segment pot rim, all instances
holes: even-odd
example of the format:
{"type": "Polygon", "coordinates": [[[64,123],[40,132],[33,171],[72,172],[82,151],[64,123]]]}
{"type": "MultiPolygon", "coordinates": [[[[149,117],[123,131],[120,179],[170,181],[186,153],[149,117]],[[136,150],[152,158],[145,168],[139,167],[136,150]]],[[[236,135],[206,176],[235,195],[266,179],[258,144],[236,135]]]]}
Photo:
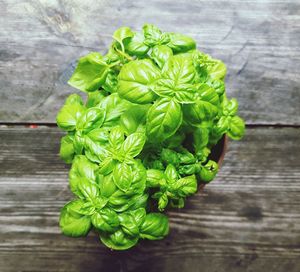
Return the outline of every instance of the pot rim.
{"type": "Polygon", "coordinates": [[[226,134],[222,137],[221,141],[223,141],[221,154],[217,162],[219,166],[219,170],[220,169],[223,163],[224,159],[228,146],[228,144],[229,140],[227,135],[226,134]]]}

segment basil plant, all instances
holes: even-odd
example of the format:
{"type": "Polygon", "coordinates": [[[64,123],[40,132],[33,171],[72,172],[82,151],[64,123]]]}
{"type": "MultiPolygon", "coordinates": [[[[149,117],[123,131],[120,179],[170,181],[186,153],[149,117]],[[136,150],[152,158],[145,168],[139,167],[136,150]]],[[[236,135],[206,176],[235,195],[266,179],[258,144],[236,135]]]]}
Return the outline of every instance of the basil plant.
{"type": "Polygon", "coordinates": [[[196,43],[192,38],[178,33],[163,32],[154,25],[145,24],[141,32],[136,32],[127,27],[122,27],[114,32],[112,45],[104,56],[96,51],[80,58],[74,73],[68,83],[87,94],[86,102],[77,94],[69,95],[57,116],[57,125],[68,133],[61,139],[60,156],[67,163],[72,164],[69,175],[69,186],[75,197],[61,209],[60,228],[65,235],[74,237],[85,236],[92,228],[99,233],[100,239],[108,248],[119,250],[127,249],[138,243],[139,239],[159,240],[166,236],[169,230],[168,217],[162,212],[171,207],[183,208],[186,197],[196,193],[198,183],[208,183],[214,178],[218,170],[218,163],[210,159],[211,148],[226,134],[235,141],[243,137],[245,126],[243,120],[237,116],[238,104],[236,99],[227,99],[224,81],[226,70],[224,63],[196,49],[196,43]]]}

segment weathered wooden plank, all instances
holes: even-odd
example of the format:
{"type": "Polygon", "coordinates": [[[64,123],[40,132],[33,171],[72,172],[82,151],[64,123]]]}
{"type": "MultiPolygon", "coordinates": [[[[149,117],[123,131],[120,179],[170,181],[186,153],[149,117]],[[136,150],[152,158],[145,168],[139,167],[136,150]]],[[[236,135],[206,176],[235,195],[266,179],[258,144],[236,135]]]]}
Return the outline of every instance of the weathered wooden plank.
{"type": "Polygon", "coordinates": [[[240,102],[241,115],[245,118],[248,124],[258,123],[271,124],[300,124],[300,98],[299,94],[300,78],[300,35],[299,31],[300,21],[300,2],[296,0],[285,1],[269,0],[246,1],[240,0],[190,1],[171,0],[159,1],[114,1],[102,0],[98,1],[62,0],[51,1],[41,0],[22,1],[18,0],[5,0],[0,2],[0,23],[1,27],[0,48],[0,122],[54,122],[56,113],[66,96],[74,90],[65,84],[76,59],[90,51],[98,50],[104,53],[111,40],[112,33],[118,26],[127,25],[139,30],[145,22],[155,23],[166,31],[176,31],[188,34],[195,38],[200,48],[216,57],[223,59],[229,68],[227,83],[229,95],[237,97],[240,102]]]}
{"type": "Polygon", "coordinates": [[[299,183],[300,175],[299,163],[300,159],[300,128],[262,128],[250,129],[242,142],[231,142],[222,168],[216,180],[206,187],[204,191],[190,198],[184,209],[169,211],[171,226],[171,233],[165,240],[154,242],[144,241],[134,249],[124,252],[111,252],[99,243],[97,235],[92,232],[87,238],[73,239],[61,235],[58,226],[59,209],[71,198],[67,180],[68,168],[58,157],[59,139],[62,134],[55,128],[42,127],[35,129],[15,127],[9,128],[1,127],[0,135],[0,271],[176,271],[259,271],[300,271],[300,204],[299,197],[300,187],[299,183]]]}

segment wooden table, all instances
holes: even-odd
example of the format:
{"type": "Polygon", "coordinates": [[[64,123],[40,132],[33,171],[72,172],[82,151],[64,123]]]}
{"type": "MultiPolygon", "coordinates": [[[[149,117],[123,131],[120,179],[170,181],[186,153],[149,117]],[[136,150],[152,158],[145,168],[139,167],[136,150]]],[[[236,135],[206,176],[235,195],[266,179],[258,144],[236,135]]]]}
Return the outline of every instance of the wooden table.
{"type": "Polygon", "coordinates": [[[167,0],[159,1],[59,0],[55,1],[37,0],[25,1],[5,0],[0,2],[0,157],[0,271],[109,271],[210,271],[249,271],[268,272],[279,271],[300,272],[300,38],[300,1],[260,0],[253,1],[235,0],[193,1],[167,0]],[[162,241],[141,243],[134,249],[124,252],[111,252],[99,243],[97,235],[92,233],[86,238],[72,239],[61,235],[58,225],[59,210],[71,197],[68,187],[68,167],[58,158],[59,140],[62,134],[54,124],[56,112],[61,107],[66,96],[75,90],[65,84],[78,57],[94,50],[104,53],[111,40],[112,33],[118,26],[127,25],[135,29],[139,28],[146,22],[155,23],[164,30],[182,32],[194,37],[200,49],[222,60],[228,65],[227,90],[230,97],[237,97],[240,103],[240,113],[247,123],[247,134],[241,142],[231,142],[222,168],[215,181],[207,186],[204,191],[190,198],[185,208],[168,212],[171,224],[170,236],[162,241]]]}

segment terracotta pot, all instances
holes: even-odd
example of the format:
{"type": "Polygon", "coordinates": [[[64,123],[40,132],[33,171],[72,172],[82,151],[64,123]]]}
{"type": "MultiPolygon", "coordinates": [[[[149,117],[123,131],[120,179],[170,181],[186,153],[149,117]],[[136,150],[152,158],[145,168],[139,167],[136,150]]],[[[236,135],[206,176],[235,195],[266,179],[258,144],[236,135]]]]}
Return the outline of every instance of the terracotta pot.
{"type": "MultiPolygon", "coordinates": [[[[209,159],[211,159],[217,162],[220,170],[224,159],[228,144],[228,136],[226,135],[224,135],[216,145],[212,148],[211,153],[209,157],[209,159]]],[[[199,190],[202,191],[206,184],[204,183],[200,184],[199,185],[199,190]]]]}
{"type": "Polygon", "coordinates": [[[210,154],[209,158],[217,162],[219,166],[220,169],[223,162],[227,148],[228,144],[228,137],[227,135],[223,135],[223,136],[217,144],[213,147],[211,151],[211,156],[210,154]]]}

